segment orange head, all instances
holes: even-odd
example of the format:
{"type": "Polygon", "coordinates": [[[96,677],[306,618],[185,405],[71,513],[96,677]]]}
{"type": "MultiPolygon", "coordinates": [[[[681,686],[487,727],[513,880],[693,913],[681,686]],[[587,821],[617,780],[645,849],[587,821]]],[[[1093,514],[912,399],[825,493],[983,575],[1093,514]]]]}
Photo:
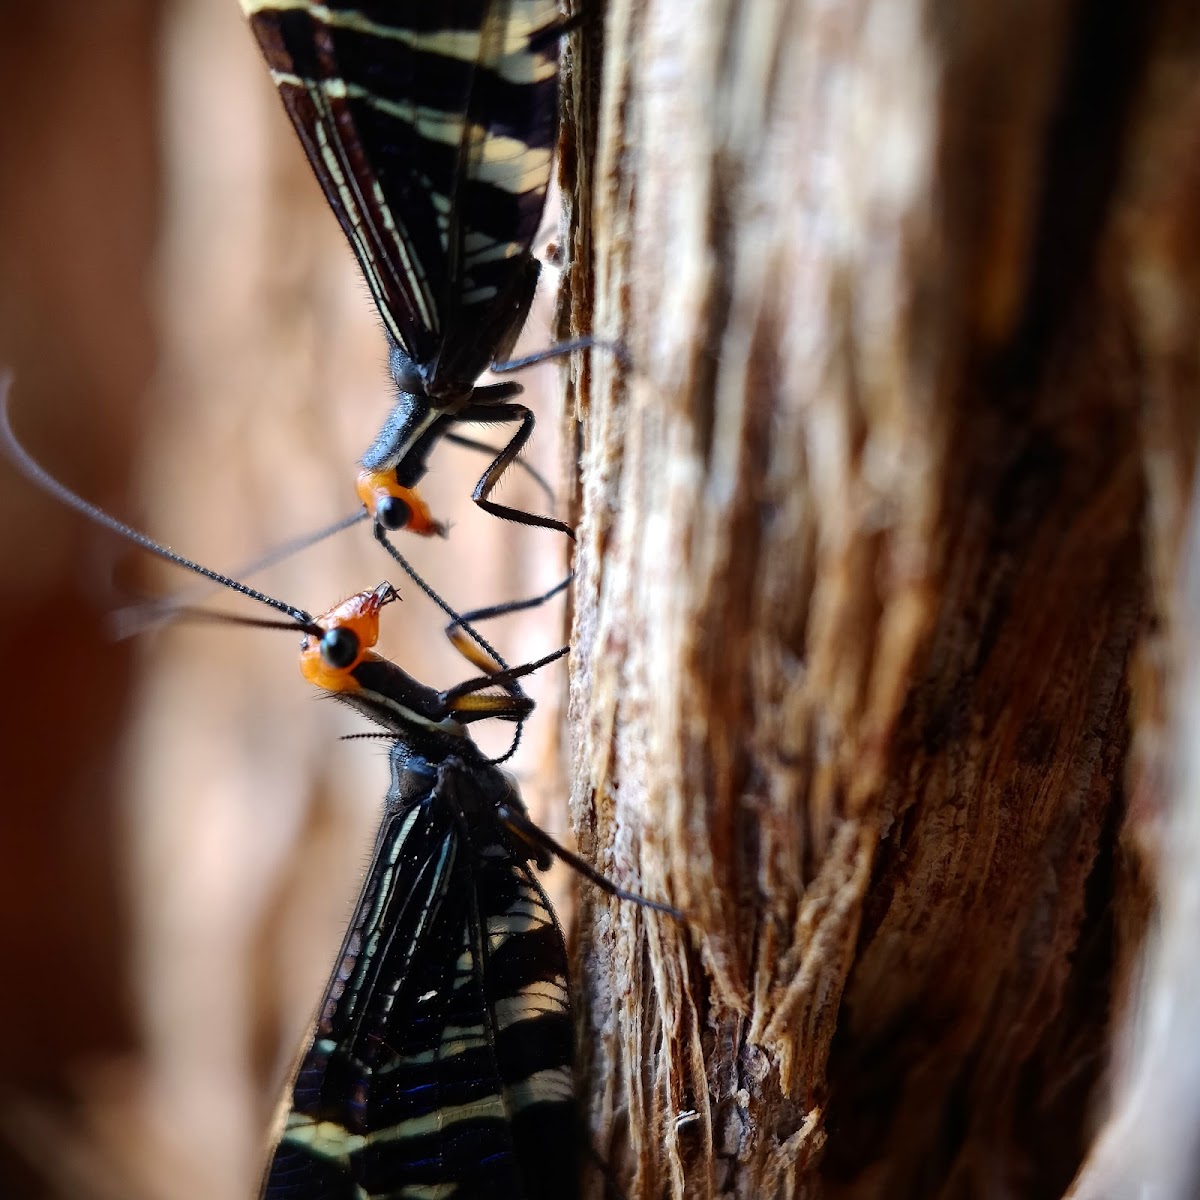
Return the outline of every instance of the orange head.
{"type": "Polygon", "coordinates": [[[384,582],[371,591],[355,594],[312,622],[322,632],[320,637],[314,631],[306,636],[301,651],[301,672],[308,681],[330,692],[344,692],[358,689],[359,685],[352,672],[367,658],[380,658],[371,651],[379,637],[379,614],[384,605],[399,598],[391,584],[384,582]]]}
{"type": "Polygon", "coordinates": [[[434,519],[428,507],[415,489],[403,487],[396,480],[394,470],[363,470],[359,474],[356,486],[357,494],[374,521],[386,530],[406,530],[424,536],[446,536],[447,526],[434,519]]]}

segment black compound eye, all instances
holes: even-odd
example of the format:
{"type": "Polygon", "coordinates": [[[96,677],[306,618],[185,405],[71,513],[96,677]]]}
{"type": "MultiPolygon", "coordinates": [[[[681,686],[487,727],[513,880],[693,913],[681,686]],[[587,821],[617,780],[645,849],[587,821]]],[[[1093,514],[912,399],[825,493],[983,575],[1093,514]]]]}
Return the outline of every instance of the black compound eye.
{"type": "Polygon", "coordinates": [[[329,666],[336,669],[343,669],[351,665],[359,655],[359,639],[352,630],[343,627],[339,627],[326,632],[321,639],[320,652],[322,660],[329,666]]]}
{"type": "Polygon", "coordinates": [[[412,517],[412,510],[409,504],[397,497],[391,496],[385,496],[378,504],[376,510],[376,519],[380,525],[389,530],[399,530],[408,525],[412,517]]]}

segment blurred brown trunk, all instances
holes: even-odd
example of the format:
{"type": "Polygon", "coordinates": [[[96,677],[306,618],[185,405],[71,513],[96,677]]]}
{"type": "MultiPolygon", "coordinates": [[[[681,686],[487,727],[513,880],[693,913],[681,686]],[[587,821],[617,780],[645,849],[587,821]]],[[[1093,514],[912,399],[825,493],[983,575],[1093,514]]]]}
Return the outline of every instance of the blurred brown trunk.
{"type": "MultiPolygon", "coordinates": [[[[295,638],[191,624],[114,645],[104,618],[144,593],[187,587],[187,577],[148,560],[40,493],[0,460],[0,596],[8,687],[0,700],[0,960],[6,965],[0,1008],[10,1043],[0,1063],[0,1197],[9,1200],[241,1200],[257,1191],[268,1121],[343,934],[388,784],[385,747],[336,739],[365,725],[341,706],[319,702],[297,672],[295,638]]],[[[12,420],[24,443],[66,484],[199,560],[231,570],[353,508],[353,465],[387,411],[386,349],[367,289],[291,127],[235,0],[104,0],[96,4],[0,4],[0,63],[10,100],[0,140],[0,365],[14,369],[12,420]]],[[[460,609],[535,592],[562,576],[563,539],[504,527],[469,501],[482,457],[449,446],[438,452],[424,492],[455,537],[404,547],[414,564],[460,609]]],[[[363,525],[254,577],[268,591],[319,611],[394,571],[363,525]]],[[[540,710],[513,762],[532,812],[560,835],[566,824],[553,714],[562,678],[549,669],[528,684],[540,710]]],[[[386,625],[380,648],[420,679],[450,687],[470,671],[439,634],[443,617],[398,578],[407,599],[386,625]]],[[[559,607],[507,621],[496,636],[515,662],[539,657],[559,643],[559,607]]],[[[553,369],[524,379],[533,409],[552,412],[553,369]]],[[[535,439],[530,459],[553,481],[554,437],[535,439]]],[[[514,471],[504,498],[535,507],[542,498],[514,471]]],[[[540,349],[549,338],[544,310],[531,318],[522,349],[540,349]]],[[[511,731],[482,731],[481,742],[498,753],[511,731]]]]}
{"type": "MultiPolygon", "coordinates": [[[[102,1064],[124,1063],[137,1047],[140,1029],[128,985],[130,919],[122,875],[124,830],[119,783],[122,720],[133,689],[134,650],[104,637],[101,612],[112,604],[112,555],[69,510],[38,493],[0,462],[0,626],[4,632],[4,689],[0,697],[0,979],[0,1025],[7,1033],[0,1069],[0,1195],[16,1200],[47,1195],[47,1162],[77,1179],[78,1136],[102,1064]]],[[[159,209],[155,50],[163,6],[155,0],[101,0],[87,5],[0,4],[0,79],[4,80],[5,118],[0,124],[0,367],[13,372],[12,419],[22,441],[63,478],[96,499],[125,511],[144,418],[143,392],[153,367],[156,333],[145,285],[154,249],[159,209]]]]}
{"type": "MultiPolygon", "coordinates": [[[[691,930],[585,892],[580,941],[592,1140],[631,1200],[649,1197],[1060,1197],[1085,1166],[1101,1118],[1125,1101],[1109,1060],[1131,1015],[1130,984],[1161,879],[1156,841],[1167,761],[1163,742],[1180,648],[1173,597],[1196,446],[1200,25],[1193,7],[1180,3],[921,4],[911,0],[683,5],[671,0],[614,0],[574,37],[565,156],[570,306],[562,325],[626,347],[631,365],[599,352],[576,381],[566,435],[579,452],[577,593],[573,639],[574,815],[582,846],[609,875],[686,908],[691,930]]],[[[1091,1195],[1133,1195],[1109,1163],[1091,1195]]],[[[1192,1195],[1181,1174],[1160,1195],[1192,1195]]]]}

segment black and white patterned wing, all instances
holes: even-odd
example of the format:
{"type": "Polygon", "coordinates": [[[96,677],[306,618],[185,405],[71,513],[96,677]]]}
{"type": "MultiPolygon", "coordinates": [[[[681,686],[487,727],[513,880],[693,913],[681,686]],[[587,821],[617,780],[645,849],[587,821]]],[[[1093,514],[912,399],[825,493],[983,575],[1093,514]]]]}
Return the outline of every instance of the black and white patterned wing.
{"type": "Polygon", "coordinates": [[[499,776],[443,764],[436,785],[421,803],[390,810],[381,829],[375,856],[314,1035],[297,1072],[286,1122],[262,1192],[270,1200],[400,1200],[547,1200],[575,1195],[576,1179],[571,1027],[566,997],[566,954],[561,935],[531,871],[499,841],[483,848],[466,831],[451,793],[499,776]],[[549,1157],[542,1136],[552,1131],[556,1141],[549,1157]]]}
{"type": "Polygon", "coordinates": [[[435,391],[439,372],[459,372],[493,353],[478,340],[495,340],[496,313],[527,274],[528,251],[538,227],[549,181],[557,114],[557,10],[553,0],[441,0],[436,5],[405,0],[313,3],[306,0],[241,0],[308,158],[352,246],[391,337],[435,391]]]}
{"type": "Polygon", "coordinates": [[[528,1200],[564,1200],[576,1194],[580,1132],[573,1080],[574,1032],[569,999],[566,952],[563,936],[544,891],[527,863],[521,862],[502,872],[482,871],[477,889],[479,914],[485,931],[483,983],[515,1158],[528,1200]]]}
{"type": "Polygon", "coordinates": [[[488,6],[450,207],[450,269],[445,298],[444,345],[426,383],[432,393],[455,392],[474,380],[500,354],[507,354],[523,322],[537,277],[537,264],[530,261],[530,249],[541,225],[558,127],[558,71],[560,15],[554,0],[497,0],[488,6]]]}

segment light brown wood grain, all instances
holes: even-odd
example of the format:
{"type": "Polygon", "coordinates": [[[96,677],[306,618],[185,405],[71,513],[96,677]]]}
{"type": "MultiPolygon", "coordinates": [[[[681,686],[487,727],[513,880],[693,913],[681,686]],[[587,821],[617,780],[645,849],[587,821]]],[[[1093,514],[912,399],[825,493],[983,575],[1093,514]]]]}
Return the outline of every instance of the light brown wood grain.
{"type": "Polygon", "coordinates": [[[571,290],[562,323],[626,347],[630,365],[598,352],[576,382],[568,439],[580,447],[578,564],[572,664],[573,806],[581,843],[614,878],[686,909],[689,929],[584,892],[581,958],[592,1138],[631,1196],[1059,1196],[1070,1186],[1113,1095],[1106,1074],[1157,883],[1127,803],[1148,781],[1129,765],[1132,738],[1160,734],[1170,663],[1148,635],[1175,575],[1195,452],[1193,216],[1191,107],[1197,40],[1180,7],[930,5],[913,2],[676,4],[663,0],[616,0],[582,32],[569,123],[571,290]]]}

